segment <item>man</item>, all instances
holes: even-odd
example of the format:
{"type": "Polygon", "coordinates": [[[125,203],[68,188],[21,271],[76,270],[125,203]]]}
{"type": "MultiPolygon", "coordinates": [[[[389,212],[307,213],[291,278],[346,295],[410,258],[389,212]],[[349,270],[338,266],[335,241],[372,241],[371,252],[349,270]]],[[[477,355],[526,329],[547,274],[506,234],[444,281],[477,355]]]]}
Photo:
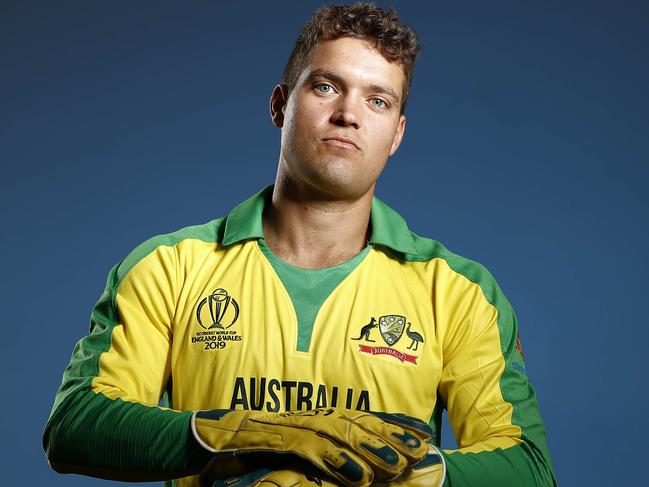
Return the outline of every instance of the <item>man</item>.
{"type": "Polygon", "coordinates": [[[489,273],[478,264],[448,252],[440,243],[411,234],[401,216],[373,197],[376,182],[388,158],[399,148],[406,125],[404,110],[418,46],[415,34],[395,16],[369,3],[321,8],[303,29],[280,83],[269,100],[272,121],[281,131],[281,148],[276,183],[240,205],[225,218],[148,240],[110,271],[106,289],[93,311],[91,333],[77,344],[43,435],[49,461],[56,470],[124,480],[177,479],[177,486],[197,485],[199,471],[204,485],[220,485],[219,479],[234,476],[226,485],[371,485],[555,485],[534,393],[526,378],[513,310],[489,273]],[[441,412],[446,407],[461,450],[438,451],[441,412]],[[157,407],[162,395],[168,408],[157,407]]]}

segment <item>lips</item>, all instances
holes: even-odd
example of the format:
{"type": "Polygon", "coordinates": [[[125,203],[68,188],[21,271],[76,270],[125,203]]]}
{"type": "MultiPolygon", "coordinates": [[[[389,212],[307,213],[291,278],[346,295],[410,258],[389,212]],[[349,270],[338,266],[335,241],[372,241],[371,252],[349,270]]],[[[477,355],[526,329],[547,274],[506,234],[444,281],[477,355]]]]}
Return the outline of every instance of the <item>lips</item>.
{"type": "Polygon", "coordinates": [[[356,142],[351,139],[345,137],[339,136],[329,136],[331,137],[326,137],[322,139],[324,142],[341,147],[346,148],[360,150],[360,148],[356,142]]]}

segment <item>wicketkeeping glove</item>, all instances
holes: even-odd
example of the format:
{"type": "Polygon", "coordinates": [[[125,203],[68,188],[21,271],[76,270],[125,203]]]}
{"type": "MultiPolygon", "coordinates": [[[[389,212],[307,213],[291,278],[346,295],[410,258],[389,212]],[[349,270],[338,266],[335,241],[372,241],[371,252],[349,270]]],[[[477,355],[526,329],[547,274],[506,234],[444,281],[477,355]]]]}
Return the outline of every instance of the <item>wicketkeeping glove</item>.
{"type": "Polygon", "coordinates": [[[420,462],[415,465],[403,476],[396,480],[385,484],[379,483],[374,485],[378,487],[388,486],[393,487],[441,487],[444,483],[446,471],[446,464],[440,451],[432,445],[428,445],[429,450],[425,457],[420,462]]]}
{"type": "MultiPolygon", "coordinates": [[[[337,484],[326,478],[312,466],[303,462],[290,465],[281,470],[262,469],[240,476],[202,484],[210,487],[336,487],[337,484]]],[[[429,445],[429,450],[425,457],[399,478],[388,483],[374,483],[372,487],[442,487],[445,477],[445,465],[442,455],[436,447],[429,445]]]]}
{"type": "Polygon", "coordinates": [[[315,487],[337,487],[340,485],[329,478],[325,478],[314,466],[303,462],[289,465],[283,470],[274,470],[266,468],[254,471],[241,476],[210,482],[201,482],[204,487],[315,487]]]}
{"type": "MultiPolygon", "coordinates": [[[[305,412],[271,413],[251,411],[214,410],[195,412],[192,418],[192,429],[197,440],[203,447],[217,455],[212,464],[238,463],[233,472],[242,465],[237,456],[250,453],[272,453],[293,454],[311,463],[319,470],[344,485],[353,486],[365,486],[375,481],[388,481],[399,476],[410,466],[420,461],[428,451],[426,442],[430,437],[430,429],[426,423],[402,414],[373,413],[325,408],[305,412]]],[[[228,471],[227,465],[222,465],[217,470],[228,471]]]]}

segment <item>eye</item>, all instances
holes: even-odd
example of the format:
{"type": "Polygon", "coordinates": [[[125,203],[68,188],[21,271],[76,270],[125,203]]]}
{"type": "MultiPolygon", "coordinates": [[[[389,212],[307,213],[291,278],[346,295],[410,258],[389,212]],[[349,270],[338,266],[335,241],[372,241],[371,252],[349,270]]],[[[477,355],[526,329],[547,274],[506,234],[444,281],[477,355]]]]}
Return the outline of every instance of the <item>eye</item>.
{"type": "Polygon", "coordinates": [[[333,88],[330,84],[326,83],[319,83],[315,85],[314,89],[318,92],[322,94],[329,94],[333,92],[333,88]]]}
{"type": "Polygon", "coordinates": [[[384,99],[378,98],[371,98],[370,103],[374,108],[378,108],[382,109],[387,108],[387,104],[384,99]]]}

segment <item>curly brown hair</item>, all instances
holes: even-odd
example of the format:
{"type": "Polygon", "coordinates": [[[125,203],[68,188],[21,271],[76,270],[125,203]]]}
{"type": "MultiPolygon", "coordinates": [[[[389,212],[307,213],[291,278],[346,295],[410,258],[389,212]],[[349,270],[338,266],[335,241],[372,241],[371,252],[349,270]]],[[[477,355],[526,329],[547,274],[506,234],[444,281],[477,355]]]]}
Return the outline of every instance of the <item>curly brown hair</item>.
{"type": "Polygon", "coordinates": [[[387,11],[372,3],[357,2],[351,5],[331,5],[320,8],[304,26],[298,38],[284,70],[282,81],[291,92],[302,72],[307,65],[314,47],[321,41],[332,40],[343,37],[354,37],[369,41],[388,61],[397,63],[402,67],[405,77],[404,89],[401,106],[401,114],[405,108],[416,59],[421,49],[416,33],[412,28],[401,22],[393,8],[387,11]]]}

